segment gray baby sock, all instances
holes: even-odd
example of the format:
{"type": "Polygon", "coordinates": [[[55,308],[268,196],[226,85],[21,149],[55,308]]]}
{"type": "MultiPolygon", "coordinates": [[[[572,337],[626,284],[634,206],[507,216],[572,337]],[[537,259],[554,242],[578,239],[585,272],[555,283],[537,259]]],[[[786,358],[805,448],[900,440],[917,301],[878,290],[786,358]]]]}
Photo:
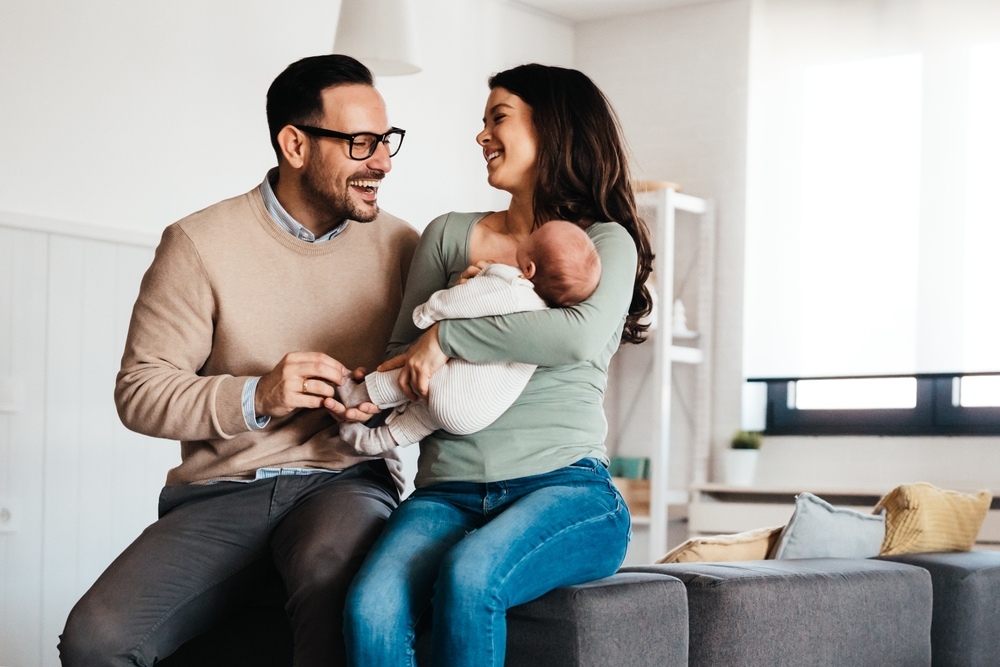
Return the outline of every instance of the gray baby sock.
{"type": "Polygon", "coordinates": [[[358,382],[349,377],[345,377],[343,384],[336,388],[336,392],[342,404],[347,408],[354,408],[365,402],[372,402],[365,381],[358,382]]]}

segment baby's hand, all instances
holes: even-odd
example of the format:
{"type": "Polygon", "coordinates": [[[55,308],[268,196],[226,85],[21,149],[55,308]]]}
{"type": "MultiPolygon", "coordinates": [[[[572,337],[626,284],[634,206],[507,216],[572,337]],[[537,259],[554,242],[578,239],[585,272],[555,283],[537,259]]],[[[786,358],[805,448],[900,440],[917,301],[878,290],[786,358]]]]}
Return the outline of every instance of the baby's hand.
{"type": "Polygon", "coordinates": [[[455,284],[460,285],[465,283],[470,279],[476,276],[494,262],[486,260],[482,260],[468,267],[461,275],[459,281],[455,284]]]}

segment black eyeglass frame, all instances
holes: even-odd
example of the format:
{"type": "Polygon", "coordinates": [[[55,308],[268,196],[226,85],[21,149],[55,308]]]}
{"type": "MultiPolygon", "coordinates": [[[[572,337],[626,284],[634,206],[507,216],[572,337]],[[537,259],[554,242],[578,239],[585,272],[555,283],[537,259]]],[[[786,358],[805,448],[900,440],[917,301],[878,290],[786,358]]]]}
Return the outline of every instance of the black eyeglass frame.
{"type": "Polygon", "coordinates": [[[399,135],[400,142],[395,151],[389,152],[389,157],[394,157],[401,148],[406,131],[400,128],[392,127],[384,134],[379,134],[368,132],[349,134],[307,125],[292,124],[292,126],[305,133],[315,136],[339,139],[349,141],[349,156],[352,160],[361,161],[369,159],[377,149],[380,144],[384,144],[385,140],[391,135],[399,135]],[[357,158],[354,154],[355,141],[358,136],[368,136],[374,139],[368,154],[357,158]]]}

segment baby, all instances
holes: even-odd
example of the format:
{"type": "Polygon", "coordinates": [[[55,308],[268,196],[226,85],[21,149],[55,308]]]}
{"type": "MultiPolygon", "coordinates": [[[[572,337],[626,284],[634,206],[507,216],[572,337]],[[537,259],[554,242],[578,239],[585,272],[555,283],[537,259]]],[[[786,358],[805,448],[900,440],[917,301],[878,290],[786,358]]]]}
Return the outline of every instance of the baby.
{"type": "MultiPolygon", "coordinates": [[[[513,404],[533,374],[536,365],[514,362],[479,364],[453,358],[431,378],[427,404],[410,402],[396,382],[402,369],[371,373],[360,383],[347,378],[336,392],[345,406],[354,407],[369,401],[381,409],[394,408],[383,427],[369,428],[359,423],[343,424],[340,429],[341,439],[363,454],[376,455],[398,446],[418,442],[435,430],[442,429],[457,435],[473,434],[491,424],[513,404]]],[[[589,297],[599,284],[601,270],[600,259],[591,240],[579,226],[565,221],[550,221],[535,230],[516,250],[517,267],[490,263],[476,275],[447,289],[436,292],[412,313],[417,328],[426,329],[441,319],[465,319],[576,305],[589,297]]]]}

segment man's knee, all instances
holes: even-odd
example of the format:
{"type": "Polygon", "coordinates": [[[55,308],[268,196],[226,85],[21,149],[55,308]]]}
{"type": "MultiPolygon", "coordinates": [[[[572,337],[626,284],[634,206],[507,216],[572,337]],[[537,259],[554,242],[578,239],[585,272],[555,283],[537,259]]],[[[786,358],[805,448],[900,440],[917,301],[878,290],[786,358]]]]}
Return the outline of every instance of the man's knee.
{"type": "Polygon", "coordinates": [[[61,662],[64,667],[109,665],[120,666],[137,664],[132,655],[135,644],[135,638],[129,636],[127,625],[116,611],[85,596],[73,609],[68,618],[58,646],[61,662]]]}

